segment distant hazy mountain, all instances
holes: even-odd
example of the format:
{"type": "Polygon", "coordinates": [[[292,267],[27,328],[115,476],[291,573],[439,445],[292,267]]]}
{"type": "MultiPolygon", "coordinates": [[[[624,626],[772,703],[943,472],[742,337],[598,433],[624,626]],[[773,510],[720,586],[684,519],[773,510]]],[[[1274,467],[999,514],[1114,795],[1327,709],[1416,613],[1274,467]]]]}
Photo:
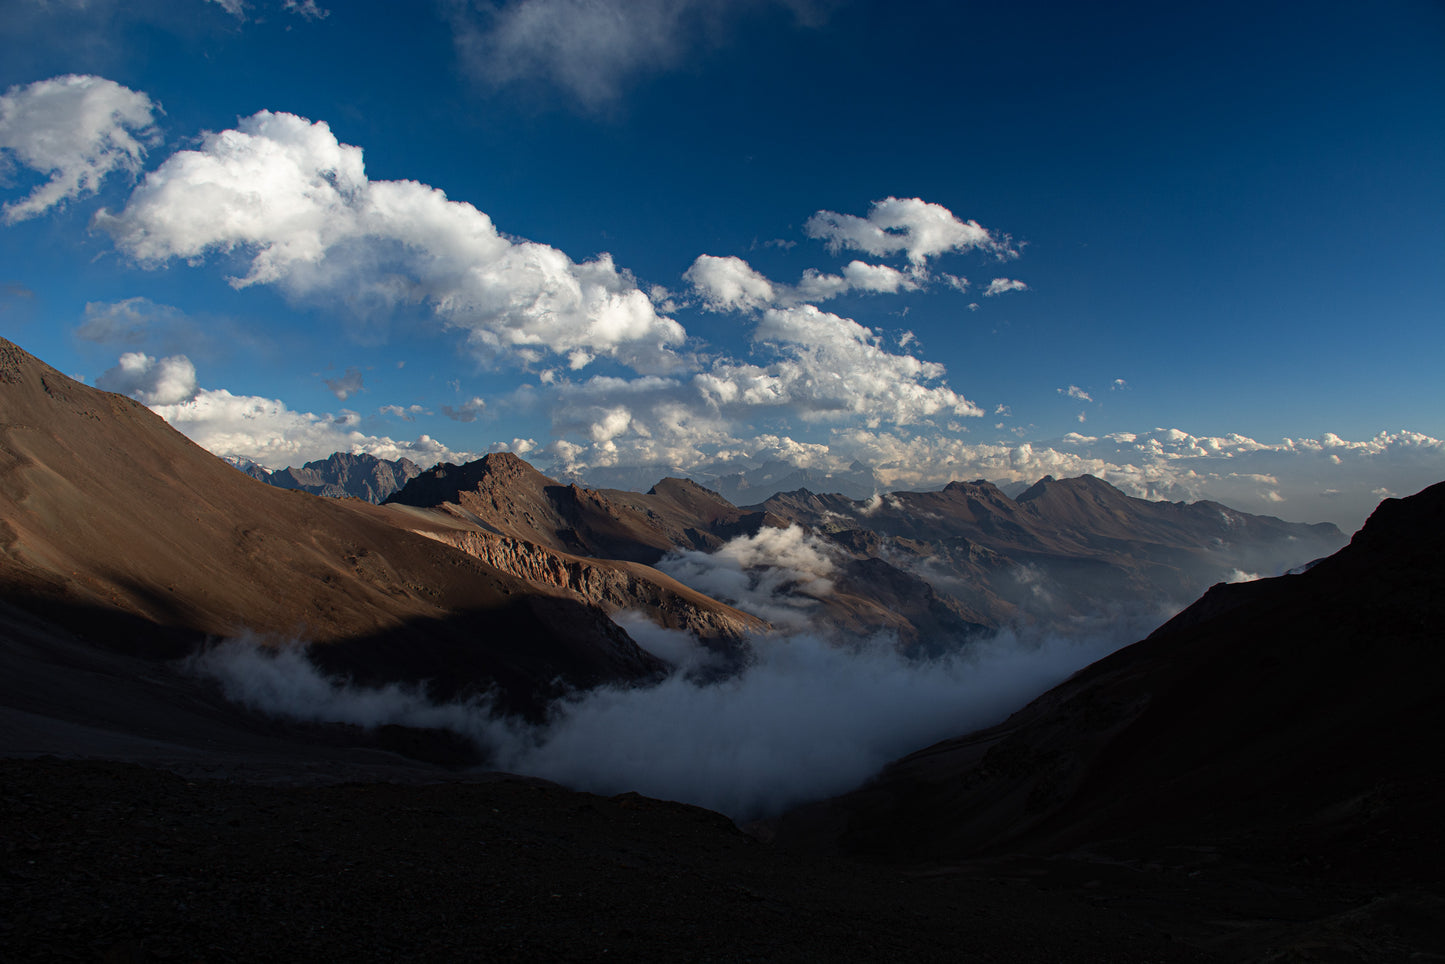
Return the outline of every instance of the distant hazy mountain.
{"type": "Polygon", "coordinates": [[[880,477],[868,466],[856,461],[846,471],[829,473],[803,468],[781,460],[770,460],[760,464],[739,460],[726,460],[701,465],[689,470],[665,465],[590,468],[585,471],[562,476],[562,480],[589,487],[644,491],[661,478],[689,478],[738,505],[761,502],[776,493],[803,488],[864,498],[886,489],[880,477]]]}
{"type": "Polygon", "coordinates": [[[354,454],[337,452],[325,459],[312,461],[299,468],[292,467],[271,471],[252,460],[240,457],[226,458],[228,462],[244,473],[279,488],[305,491],[318,495],[335,498],[352,497],[379,504],[423,470],[409,459],[387,460],[367,454],[354,454]]]}
{"type": "Polygon", "coordinates": [[[865,499],[886,489],[880,477],[868,466],[856,461],[844,472],[824,473],[803,469],[782,461],[770,461],[756,468],[740,470],[706,478],[703,482],[737,504],[751,504],[763,501],[777,493],[806,488],[815,491],[841,494],[852,498],[865,499]]]}
{"type": "Polygon", "coordinates": [[[936,492],[894,492],[864,501],[803,490],[776,495],[751,508],[808,527],[848,552],[887,560],[947,593],[987,624],[1067,629],[1071,635],[1086,629],[1088,620],[1115,620],[1133,615],[1148,620],[1163,610],[1183,606],[1214,583],[1275,574],[1336,550],[1346,540],[1333,524],[1306,525],[1238,512],[1216,503],[1163,503],[1132,498],[1091,475],[1059,481],[1049,476],[1012,498],[988,481],[954,482],[936,492]]]}

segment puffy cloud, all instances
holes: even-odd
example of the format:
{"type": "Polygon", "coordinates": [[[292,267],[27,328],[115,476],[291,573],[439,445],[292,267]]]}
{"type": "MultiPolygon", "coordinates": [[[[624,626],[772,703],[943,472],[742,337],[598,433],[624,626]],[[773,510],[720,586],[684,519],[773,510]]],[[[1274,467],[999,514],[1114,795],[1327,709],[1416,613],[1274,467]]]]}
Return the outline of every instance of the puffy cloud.
{"type": "Polygon", "coordinates": [[[176,257],[194,261],[213,253],[231,253],[250,260],[245,274],[232,280],[235,287],[274,283],[293,296],[339,300],[358,314],[406,303],[426,303],[442,324],[464,332],[469,349],[484,361],[538,362],[550,354],[565,356],[575,368],[603,355],[640,369],[665,369],[679,363],[671,348],[685,338],[680,324],[659,314],[628,272],[618,270],[607,253],[579,264],[549,246],[502,237],[488,216],[471,205],[448,200],[442,191],[413,181],[369,181],[360,148],[339,143],[328,126],[288,114],[263,111],[241,121],[236,129],[205,135],[199,149],[175,153],[146,177],[120,213],[98,212],[95,225],[111,234],[119,248],[145,265],[160,265],[176,257]]]}
{"type": "Polygon", "coordinates": [[[489,452],[498,452],[507,451],[522,456],[538,450],[538,444],[535,439],[525,438],[514,438],[509,442],[496,442],[489,446],[489,452]]]}
{"type": "Polygon", "coordinates": [[[845,266],[841,275],[825,275],[811,269],[805,272],[795,289],[797,300],[809,302],[823,300],[853,291],[873,293],[894,293],[919,288],[918,281],[906,273],[885,265],[877,265],[855,260],[845,266]]]}
{"type": "Polygon", "coordinates": [[[452,3],[452,22],[458,51],[465,66],[478,77],[497,87],[522,80],[543,79],[564,90],[588,107],[597,108],[613,100],[632,79],[672,68],[697,49],[724,36],[731,22],[752,11],[778,5],[789,7],[805,23],[815,18],[821,5],[811,0],[519,0],[506,5],[452,3]]]}
{"type": "Polygon", "coordinates": [[[1076,385],[1071,385],[1066,389],[1056,389],[1058,393],[1074,399],[1089,402],[1093,401],[1092,397],[1085,391],[1076,385]]]}
{"type": "Polygon", "coordinates": [[[872,204],[866,217],[823,211],[816,212],[805,224],[805,231],[811,237],[825,241],[830,250],[854,249],[879,257],[902,251],[912,265],[921,266],[930,258],[944,253],[978,250],[1003,258],[1016,257],[1018,253],[1008,236],[996,236],[973,220],[961,221],[946,208],[917,198],[905,199],[889,197],[872,204]]]}
{"type": "Polygon", "coordinates": [[[1000,277],[993,278],[983,293],[986,297],[999,295],[1007,292],[1028,290],[1028,286],[1024,282],[1000,277]]]}
{"type": "Polygon", "coordinates": [[[769,307],[788,307],[831,299],[853,291],[872,293],[896,293],[921,287],[918,279],[893,267],[854,260],[844,267],[841,274],[826,274],[811,268],[805,271],[797,284],[792,286],[775,284],[750,266],[744,259],[734,256],[724,257],[701,255],[682,277],[690,283],[706,308],[712,311],[757,311],[769,307]]]}
{"type": "MultiPolygon", "coordinates": [[[[881,421],[907,425],[940,414],[979,416],[982,410],[943,384],[929,385],[945,376],[944,366],[904,354],[891,354],[880,347],[878,335],[853,321],[808,305],[795,308],[767,310],[754,333],[754,341],[773,345],[784,357],[764,370],[752,365],[732,366],[730,373],[742,379],[746,390],[801,404],[803,416],[845,411],[875,424],[881,421]]],[[[730,369],[719,365],[713,374],[730,369]]],[[[759,398],[760,403],[771,403],[772,398],[759,398]]]]}
{"type": "Polygon", "coordinates": [[[96,379],[97,388],[129,395],[149,406],[166,405],[184,402],[194,397],[198,388],[195,367],[187,356],[179,355],[158,359],[140,352],[131,352],[121,355],[117,364],[96,379]]]}
{"type": "Polygon", "coordinates": [[[757,534],[735,537],[714,552],[684,551],[673,553],[657,563],[657,568],[692,588],[728,602],[779,627],[802,631],[810,628],[809,610],[817,606],[817,598],[832,593],[832,576],[836,568],[829,545],[796,525],[784,528],[762,528],[757,534]]]}
{"type": "Polygon", "coordinates": [[[750,266],[744,259],[734,256],[722,257],[701,254],[683,276],[703,300],[704,306],[713,311],[759,310],[776,303],[777,293],[774,285],[765,277],[750,266]]]}
{"type": "Polygon", "coordinates": [[[625,464],[677,466],[684,471],[724,452],[761,453],[801,464],[826,457],[829,447],[776,434],[755,434],[744,426],[760,418],[812,426],[858,422],[871,426],[923,424],[936,417],[982,416],[980,408],[942,383],[943,367],[905,354],[893,354],[880,347],[880,337],[856,322],[807,306],[764,311],[753,337],[758,350],[776,356],[762,364],[723,357],[690,378],[647,377],[632,379],[597,376],[582,382],[559,380],[545,386],[541,400],[551,405],[553,433],[568,444],[552,451],[566,470],[625,464]]]}
{"type": "Polygon", "coordinates": [[[342,377],[323,379],[327,387],[339,400],[345,401],[351,396],[365,390],[363,377],[360,371],[354,367],[348,367],[342,377]]]}
{"type": "Polygon", "coordinates": [[[409,422],[414,421],[417,415],[425,413],[426,409],[421,404],[414,404],[410,406],[390,405],[381,406],[378,410],[380,414],[393,416],[409,422]]]}
{"type": "MultiPolygon", "coordinates": [[[[245,457],[272,469],[298,465],[342,451],[354,454],[368,453],[385,459],[409,458],[426,468],[440,461],[464,462],[476,456],[472,453],[454,451],[425,434],[409,442],[359,432],[360,415],[347,411],[322,415],[292,411],[281,400],[235,395],[223,389],[199,389],[194,365],[185,355],[158,359],[140,352],[123,353],[117,365],[96,378],[97,387],[135,397],[200,446],[221,457],[245,457]]],[[[389,405],[396,413],[420,411],[420,405],[405,410],[389,405]]]]}
{"type": "Polygon", "coordinates": [[[8,152],[23,166],[50,176],[24,199],[4,205],[4,218],[9,224],[36,217],[65,202],[95,192],[104,178],[116,171],[139,173],[148,147],[159,138],[153,122],[159,108],[145,95],[101,77],[71,74],[8,89],[0,101],[0,151],[8,152]]]}

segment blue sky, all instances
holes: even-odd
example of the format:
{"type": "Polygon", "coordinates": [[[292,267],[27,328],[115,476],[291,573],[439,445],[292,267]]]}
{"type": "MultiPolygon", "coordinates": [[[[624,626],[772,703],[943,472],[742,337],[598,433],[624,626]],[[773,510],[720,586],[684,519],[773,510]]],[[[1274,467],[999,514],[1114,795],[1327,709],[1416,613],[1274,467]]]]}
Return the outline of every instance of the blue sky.
{"type": "Polygon", "coordinates": [[[511,447],[546,470],[607,479],[606,469],[640,465],[704,475],[778,456],[825,473],[860,459],[897,487],[933,487],[954,478],[1026,479],[1093,472],[1140,496],[1219,499],[1249,510],[1354,527],[1377,499],[1445,479],[1445,12],[1438,3],[1276,4],[871,3],[860,0],[538,0],[390,3],[260,0],[11,0],[0,30],[0,333],[87,382],[134,394],[207,448],[281,467],[345,449],[428,462],[511,447]]]}

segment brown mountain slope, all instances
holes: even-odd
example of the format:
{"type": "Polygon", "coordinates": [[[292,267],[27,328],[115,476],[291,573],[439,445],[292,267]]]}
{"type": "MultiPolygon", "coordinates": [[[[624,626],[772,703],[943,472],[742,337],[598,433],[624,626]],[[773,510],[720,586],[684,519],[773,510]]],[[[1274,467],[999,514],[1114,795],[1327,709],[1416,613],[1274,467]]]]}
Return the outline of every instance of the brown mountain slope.
{"type": "Polygon", "coordinates": [[[1256,860],[1316,861],[1315,867],[1363,880],[1378,878],[1440,886],[1443,843],[1437,815],[1445,797],[1445,705],[1438,695],[1445,659],[1439,628],[1445,620],[1445,564],[1437,548],[1445,534],[1445,482],[1405,500],[1386,500],[1346,548],[1302,574],[1218,587],[1146,639],[1083,670],[997,727],[935,745],[896,762],[859,792],[796,812],[784,820],[781,837],[798,845],[835,846],[856,853],[928,859],[1021,849],[1056,852],[1080,846],[1133,858],[1185,845],[1256,860]]]}
{"type": "Polygon", "coordinates": [[[500,684],[509,707],[538,713],[556,678],[578,686],[651,677],[661,666],[595,608],[542,590],[465,554],[409,531],[411,521],[394,509],[279,490],[249,478],[196,446],[135,401],[78,384],[6,341],[0,340],[0,584],[9,600],[89,633],[98,643],[158,655],[174,655],[204,636],[232,636],[244,631],[317,643],[321,663],[366,675],[430,681],[438,697],[500,684]]]}
{"type": "Polygon", "coordinates": [[[414,478],[387,501],[421,508],[455,504],[482,526],[523,541],[572,554],[653,564],[674,548],[715,549],[733,536],[755,532],[764,524],[773,524],[761,512],[742,511],[716,494],[688,480],[666,479],[647,493],[588,489],[557,483],[511,453],[494,453],[462,466],[442,464],[414,478]]]}

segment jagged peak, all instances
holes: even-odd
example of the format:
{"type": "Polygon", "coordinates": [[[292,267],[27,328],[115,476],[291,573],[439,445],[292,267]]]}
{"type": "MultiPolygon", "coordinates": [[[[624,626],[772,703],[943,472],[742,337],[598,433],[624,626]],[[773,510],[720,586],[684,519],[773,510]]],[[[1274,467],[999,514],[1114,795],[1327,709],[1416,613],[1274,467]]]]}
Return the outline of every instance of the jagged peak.
{"type": "Polygon", "coordinates": [[[448,462],[439,464],[419,474],[385,501],[420,506],[432,506],[447,502],[456,502],[462,493],[521,483],[540,487],[558,484],[518,456],[509,452],[488,453],[476,460],[460,465],[448,462]]]}
{"type": "Polygon", "coordinates": [[[657,496],[665,496],[677,494],[700,496],[731,505],[726,498],[714,490],[704,486],[692,479],[680,477],[667,477],[655,484],[646,494],[657,496]]]}

